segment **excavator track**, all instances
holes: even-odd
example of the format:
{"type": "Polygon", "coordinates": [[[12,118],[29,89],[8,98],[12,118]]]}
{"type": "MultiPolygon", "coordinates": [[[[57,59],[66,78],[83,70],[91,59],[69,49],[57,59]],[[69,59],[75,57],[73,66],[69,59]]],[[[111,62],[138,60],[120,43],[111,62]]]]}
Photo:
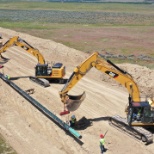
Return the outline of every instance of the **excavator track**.
{"type": "Polygon", "coordinates": [[[49,87],[50,85],[49,81],[45,79],[42,79],[30,76],[29,79],[34,82],[44,87],[49,87]]]}
{"type": "Polygon", "coordinates": [[[118,115],[114,115],[116,116],[111,117],[109,122],[110,124],[110,125],[114,126],[119,129],[123,131],[129,135],[134,137],[139,140],[142,140],[144,143],[149,144],[153,142],[153,134],[147,130],[142,127],[132,126],[132,127],[128,125],[127,120],[126,118],[123,118],[118,115]]]}

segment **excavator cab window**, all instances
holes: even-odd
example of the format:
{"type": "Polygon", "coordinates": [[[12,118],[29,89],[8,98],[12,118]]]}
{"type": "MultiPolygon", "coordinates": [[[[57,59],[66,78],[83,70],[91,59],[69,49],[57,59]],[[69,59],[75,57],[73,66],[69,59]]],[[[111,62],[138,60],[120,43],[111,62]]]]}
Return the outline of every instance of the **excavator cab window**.
{"type": "Polygon", "coordinates": [[[48,65],[47,64],[43,65],[38,64],[35,68],[36,73],[35,71],[36,76],[48,76],[48,71],[47,73],[48,69],[48,65]]]}
{"type": "Polygon", "coordinates": [[[129,124],[130,126],[132,122],[137,122],[150,123],[154,122],[154,111],[150,109],[152,108],[151,107],[148,102],[144,101],[146,102],[132,102],[129,107],[129,111],[128,113],[127,120],[129,124]]]}
{"type": "Polygon", "coordinates": [[[143,119],[142,117],[142,122],[147,123],[153,123],[154,121],[154,111],[150,109],[152,108],[150,107],[145,107],[144,110],[143,119]]]}

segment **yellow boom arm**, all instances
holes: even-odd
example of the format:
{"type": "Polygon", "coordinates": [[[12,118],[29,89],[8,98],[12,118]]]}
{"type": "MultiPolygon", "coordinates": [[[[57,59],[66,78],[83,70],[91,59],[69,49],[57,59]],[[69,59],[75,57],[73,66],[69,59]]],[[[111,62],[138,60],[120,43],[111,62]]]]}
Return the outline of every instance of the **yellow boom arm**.
{"type": "Polygon", "coordinates": [[[69,96],[68,93],[85,74],[93,67],[94,67],[98,70],[106,74],[118,82],[125,87],[126,87],[132,100],[135,102],[139,102],[140,100],[140,95],[139,90],[137,85],[131,76],[131,75],[121,69],[110,61],[103,58],[101,56],[98,52],[95,52],[82,63],[74,69],[74,71],[63,88],[59,93],[61,98],[61,101],[65,104],[69,111],[73,111],[76,110],[83,100],[83,96],[84,98],[85,96],[84,92],[82,95],[78,96],[69,96]],[[78,105],[76,105],[76,108],[73,107],[74,103],[75,105],[77,101],[78,105]]]}
{"type": "Polygon", "coordinates": [[[24,40],[18,37],[19,36],[15,36],[11,38],[0,48],[0,56],[2,57],[1,53],[5,52],[9,47],[14,46],[18,46],[22,48],[32,55],[36,57],[38,61],[39,64],[45,64],[45,60],[43,56],[39,51],[40,50],[36,49],[29,44],[24,40]]]}

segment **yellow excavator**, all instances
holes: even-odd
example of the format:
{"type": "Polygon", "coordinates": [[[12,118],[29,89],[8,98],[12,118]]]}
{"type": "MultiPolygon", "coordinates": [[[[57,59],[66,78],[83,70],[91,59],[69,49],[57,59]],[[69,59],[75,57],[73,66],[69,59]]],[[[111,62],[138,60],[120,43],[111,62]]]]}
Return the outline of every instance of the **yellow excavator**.
{"type": "Polygon", "coordinates": [[[82,79],[90,69],[94,67],[98,70],[104,73],[121,84],[122,85],[127,88],[129,94],[128,101],[128,106],[127,106],[125,111],[127,116],[127,118],[123,118],[117,115],[110,118],[110,123],[124,130],[124,131],[129,130],[128,132],[135,137],[142,140],[143,142],[150,143],[153,141],[153,136],[151,132],[143,127],[154,128],[154,100],[151,99],[153,98],[146,99],[143,101],[141,101],[139,89],[136,83],[133,79],[131,75],[127,72],[123,70],[109,60],[104,59],[98,52],[95,52],[83,62],[75,68],[73,72],[67,82],[59,93],[60,95],[61,100],[67,110],[65,110],[60,114],[63,115],[73,111],[77,110],[80,105],[85,98],[85,93],[84,91],[81,95],[75,96],[69,95],[68,92],[75,86],[78,81],[82,79]]]}
{"type": "Polygon", "coordinates": [[[15,36],[11,38],[0,48],[0,55],[2,59],[4,57],[1,54],[6,51],[9,47],[15,46],[19,46],[20,47],[26,51],[30,54],[36,57],[38,61],[38,63],[35,68],[35,77],[33,76],[29,77],[32,81],[37,83],[42,86],[47,87],[51,85],[48,83],[53,82],[64,83],[65,79],[62,77],[64,77],[66,73],[65,70],[65,66],[61,63],[56,63],[52,66],[49,66],[49,64],[45,62],[45,60],[43,56],[39,51],[39,50],[33,47],[28,43],[24,40],[17,36],[15,36]]]}

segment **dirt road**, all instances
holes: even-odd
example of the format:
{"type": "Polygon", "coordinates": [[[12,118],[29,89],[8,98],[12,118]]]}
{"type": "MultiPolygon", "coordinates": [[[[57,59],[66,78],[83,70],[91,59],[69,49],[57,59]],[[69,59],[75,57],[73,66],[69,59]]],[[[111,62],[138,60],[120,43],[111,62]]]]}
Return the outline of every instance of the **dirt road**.
{"type": "MultiPolygon", "coordinates": [[[[102,73],[93,69],[72,89],[71,94],[81,94],[84,90],[86,93],[86,100],[81,104],[80,108],[73,113],[70,113],[76,115],[78,120],[84,116],[89,119],[92,119],[93,125],[83,130],[78,131],[82,136],[81,141],[85,144],[80,145],[60,128],[36,109],[27,101],[23,98],[4,82],[0,79],[0,87],[1,91],[0,96],[0,132],[15,150],[20,154],[96,154],[100,154],[99,143],[99,134],[104,133],[108,130],[106,137],[106,142],[107,154],[111,154],[115,153],[122,154],[154,154],[154,144],[147,146],[131,137],[110,126],[105,117],[119,114],[117,115],[125,116],[124,110],[127,102],[128,93],[124,88],[113,82],[108,82],[107,78],[102,75],[102,73]]],[[[72,72],[74,67],[84,60],[88,55],[79,51],[67,47],[52,41],[38,38],[28,35],[1,28],[0,30],[4,38],[4,42],[13,36],[19,36],[28,42],[42,53],[47,61],[52,62],[63,62],[66,67],[67,74],[66,75],[67,79],[72,72]]],[[[44,88],[24,78],[14,81],[18,86],[25,90],[32,88],[35,88],[35,93],[31,95],[43,105],[54,113],[64,121],[68,120],[69,116],[60,117],[59,112],[63,110],[63,104],[62,104],[58,93],[64,85],[57,84],[53,84],[49,87],[44,89],[44,88]]],[[[21,76],[34,75],[34,68],[37,62],[37,58],[33,57],[20,48],[16,47],[11,47],[2,55],[5,57],[10,59],[0,71],[12,77],[21,76]]],[[[150,93],[154,92],[154,71],[144,67],[136,66],[138,65],[123,64],[122,67],[129,68],[143,90],[147,85],[146,92],[150,93]],[[146,77],[141,75],[146,73],[146,77]]],[[[144,94],[145,90],[141,93],[144,94]]]]}

